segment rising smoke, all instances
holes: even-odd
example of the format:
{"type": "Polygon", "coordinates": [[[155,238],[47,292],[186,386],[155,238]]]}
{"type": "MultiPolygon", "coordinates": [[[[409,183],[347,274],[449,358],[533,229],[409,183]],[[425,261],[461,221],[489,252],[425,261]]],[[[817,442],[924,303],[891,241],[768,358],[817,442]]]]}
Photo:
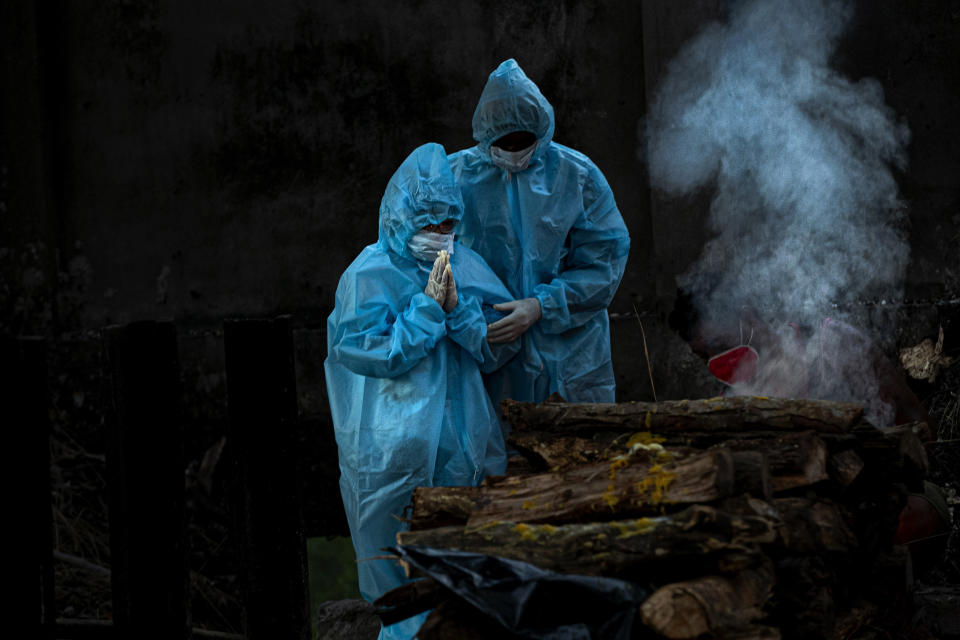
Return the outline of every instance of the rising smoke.
{"type": "Polygon", "coordinates": [[[809,363],[817,363],[820,372],[818,397],[864,402],[868,418],[878,425],[893,424],[893,407],[883,400],[873,366],[869,339],[848,325],[823,321],[826,316],[839,317],[854,302],[876,298],[901,299],[909,248],[901,231],[904,213],[892,169],[905,167],[909,131],[886,105],[880,84],[874,79],[851,80],[830,68],[831,59],[853,12],[846,0],[746,0],[734,4],[728,22],[710,24],[680,50],[655,96],[644,129],[652,185],[672,196],[712,190],[708,224],[713,235],[697,260],[679,279],[704,318],[732,318],[740,305],[752,305],[769,318],[821,327],[817,338],[800,344],[785,340],[781,355],[767,354],[755,379],[732,390],[734,394],[803,395],[809,363]]]}
{"type": "Polygon", "coordinates": [[[751,304],[780,317],[810,323],[857,299],[900,298],[909,248],[899,228],[903,213],[891,167],[904,168],[909,131],[886,105],[880,84],[871,78],[853,81],[830,68],[831,58],[853,12],[849,2],[830,0],[754,0],[734,4],[728,22],[711,24],[687,43],[671,63],[652,103],[644,131],[651,178],[655,187],[671,195],[689,194],[705,188],[714,190],[708,225],[715,236],[680,281],[706,309],[717,311],[724,301],[751,304]],[[710,292],[704,291],[704,274],[710,274],[710,292]]]}

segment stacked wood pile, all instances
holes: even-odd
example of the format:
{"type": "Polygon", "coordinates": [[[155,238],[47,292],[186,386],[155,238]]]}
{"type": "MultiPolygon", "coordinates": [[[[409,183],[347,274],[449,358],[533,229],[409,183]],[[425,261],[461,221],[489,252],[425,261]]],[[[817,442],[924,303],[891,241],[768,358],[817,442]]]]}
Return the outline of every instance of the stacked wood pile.
{"type": "MultiPolygon", "coordinates": [[[[906,425],[882,431],[865,422],[858,405],[751,397],[646,403],[588,404],[505,402],[504,411],[512,428],[511,443],[524,457],[503,477],[488,478],[481,487],[419,488],[414,493],[409,531],[398,534],[398,544],[470,551],[524,561],[559,573],[612,577],[631,581],[652,591],[639,606],[633,637],[698,638],[855,638],[859,630],[890,624],[905,601],[911,578],[908,552],[892,543],[907,492],[920,488],[928,465],[918,434],[925,425],[906,425]]],[[[388,593],[379,603],[385,623],[432,609],[418,636],[422,638],[512,637],[431,578],[388,593]]]]}

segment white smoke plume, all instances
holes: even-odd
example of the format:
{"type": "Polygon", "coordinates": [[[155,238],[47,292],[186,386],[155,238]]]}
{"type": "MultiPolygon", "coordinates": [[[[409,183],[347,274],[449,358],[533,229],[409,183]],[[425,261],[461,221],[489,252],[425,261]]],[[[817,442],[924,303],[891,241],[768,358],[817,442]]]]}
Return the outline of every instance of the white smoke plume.
{"type": "Polygon", "coordinates": [[[882,87],[875,79],[850,80],[830,67],[831,58],[853,12],[849,2],[837,0],[752,0],[734,4],[727,22],[710,24],[684,46],[672,62],[652,102],[643,133],[653,186],[673,196],[710,188],[714,192],[708,221],[714,237],[679,283],[697,295],[703,273],[719,279],[697,300],[714,312],[722,301],[751,304],[781,318],[810,323],[852,301],[875,298],[900,299],[909,250],[900,228],[904,212],[891,168],[904,168],[909,132],[885,103],[882,87]]]}
{"type": "Polygon", "coordinates": [[[862,332],[836,319],[854,302],[878,298],[900,300],[910,250],[901,230],[904,213],[892,169],[905,167],[909,132],[885,103],[881,85],[871,78],[852,81],[830,67],[831,59],[853,12],[848,0],[742,0],[734,4],[727,22],[710,24],[683,47],[671,64],[650,108],[644,131],[652,185],[672,196],[709,190],[713,195],[708,218],[712,236],[697,261],[679,279],[707,322],[735,317],[740,304],[755,307],[785,335],[781,343],[761,356],[758,373],[748,382],[732,388],[734,394],[809,395],[864,403],[867,417],[880,427],[894,423],[894,407],[883,398],[870,341],[862,332]],[[787,321],[804,324],[814,332],[809,340],[793,339],[787,321]]]}

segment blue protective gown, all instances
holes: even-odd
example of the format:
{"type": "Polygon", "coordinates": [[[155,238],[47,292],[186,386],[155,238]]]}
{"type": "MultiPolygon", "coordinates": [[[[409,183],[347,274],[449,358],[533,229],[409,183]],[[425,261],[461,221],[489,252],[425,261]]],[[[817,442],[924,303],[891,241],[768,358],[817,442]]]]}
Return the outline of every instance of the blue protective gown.
{"type": "Polygon", "coordinates": [[[536,297],[541,304],[542,318],[521,336],[522,352],[506,366],[487,378],[487,388],[497,407],[503,398],[540,402],[555,391],[571,402],[615,402],[615,380],[611,362],[608,308],[623,276],[629,249],[629,236],[604,175],[585,155],[552,141],[554,122],[552,106],[512,58],[502,63],[489,77],[473,117],[473,133],[477,146],[450,155],[451,166],[463,193],[465,212],[457,231],[459,240],[483,257],[516,299],[536,297]],[[539,143],[528,169],[513,174],[495,166],[489,158],[490,143],[515,130],[535,133],[539,143]]]}
{"type": "MultiPolygon", "coordinates": [[[[490,305],[511,299],[511,294],[476,253],[455,243],[451,265],[459,296],[458,306],[449,313],[423,292],[432,264],[417,262],[406,249],[410,237],[423,226],[462,216],[462,202],[442,146],[430,143],[415,150],[391,177],[380,207],[379,242],[365,248],[342,275],[336,293],[335,308],[328,320],[328,354],[324,369],[339,455],[341,492],[358,561],[360,592],[370,601],[407,581],[394,561],[363,559],[384,554],[381,548],[395,544],[401,516],[416,486],[478,485],[486,474],[503,474],[506,463],[504,443],[493,406],[484,389],[481,371],[492,371],[516,354],[520,345],[490,345],[486,340],[486,323],[501,317],[490,305]]],[[[382,629],[380,638],[410,638],[422,622],[420,617],[382,629]]]]}

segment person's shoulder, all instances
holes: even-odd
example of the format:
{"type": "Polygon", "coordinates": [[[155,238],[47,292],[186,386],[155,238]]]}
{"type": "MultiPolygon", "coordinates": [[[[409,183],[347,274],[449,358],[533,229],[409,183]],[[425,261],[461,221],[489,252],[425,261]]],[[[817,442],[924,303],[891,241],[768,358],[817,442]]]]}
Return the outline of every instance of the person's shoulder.
{"type": "Polygon", "coordinates": [[[347,283],[354,283],[358,281],[382,280],[386,283],[396,279],[396,276],[402,275],[404,271],[398,263],[398,259],[389,252],[385,250],[377,244],[371,244],[364,248],[343,273],[340,280],[341,286],[347,283]]]}
{"type": "Polygon", "coordinates": [[[550,145],[556,156],[560,160],[577,166],[588,172],[600,171],[597,165],[585,154],[575,149],[556,142],[551,142],[550,145]]]}
{"type": "Polygon", "coordinates": [[[479,147],[475,146],[453,153],[448,156],[451,170],[466,199],[475,187],[481,187],[489,184],[491,180],[495,180],[502,173],[493,164],[487,154],[482,152],[479,147]]]}
{"type": "Polygon", "coordinates": [[[447,156],[452,169],[456,172],[457,168],[468,168],[478,166],[482,164],[488,164],[484,154],[480,150],[477,145],[452,153],[447,156]]]}
{"type": "Polygon", "coordinates": [[[581,176],[581,184],[606,186],[607,182],[605,177],[597,165],[585,154],[577,150],[555,142],[551,142],[550,153],[555,163],[560,164],[569,169],[571,168],[581,176]]]}
{"type": "Polygon", "coordinates": [[[348,273],[354,273],[362,271],[369,266],[377,264],[384,261],[389,261],[387,254],[376,242],[367,246],[353,259],[344,272],[344,276],[348,273]]]}

